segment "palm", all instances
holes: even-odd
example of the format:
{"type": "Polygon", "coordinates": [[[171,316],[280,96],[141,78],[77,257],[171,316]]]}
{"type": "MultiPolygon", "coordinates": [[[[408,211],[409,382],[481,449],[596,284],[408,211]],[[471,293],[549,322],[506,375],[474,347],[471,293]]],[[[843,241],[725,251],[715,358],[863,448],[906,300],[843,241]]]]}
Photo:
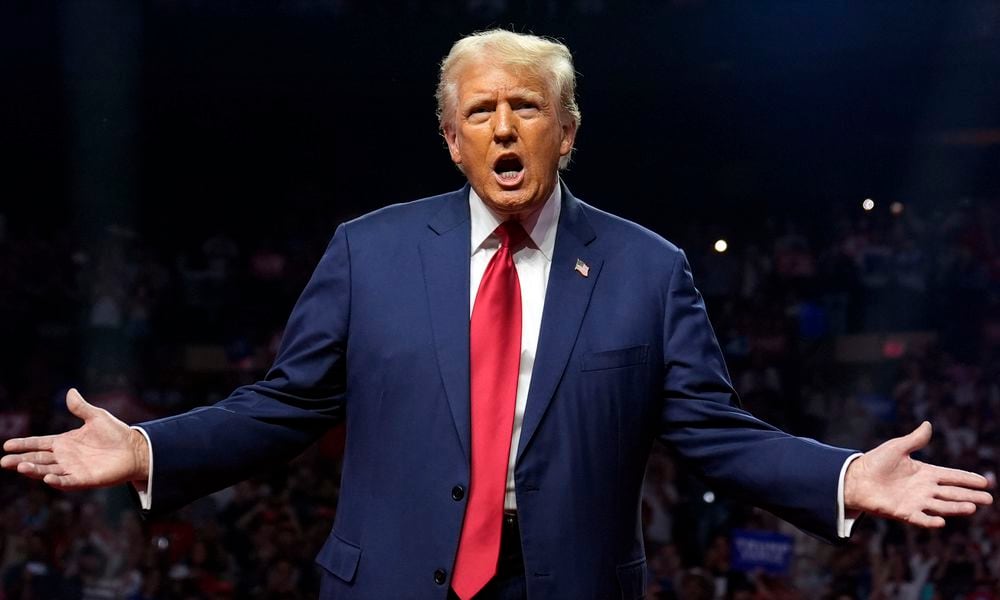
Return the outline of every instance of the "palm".
{"type": "Polygon", "coordinates": [[[850,465],[845,482],[845,505],[849,509],[871,513],[924,527],[942,527],[945,523],[944,517],[973,514],[978,506],[992,503],[992,496],[983,490],[987,487],[986,479],[974,473],[932,465],[912,459],[910,455],[926,446],[932,436],[930,423],[925,423],[906,436],[892,439],[863,455],[850,465]]]}
{"type": "Polygon", "coordinates": [[[129,428],[108,413],[106,418],[96,418],[79,428],[57,436],[52,443],[52,453],[57,464],[70,479],[70,483],[80,486],[111,485],[126,481],[134,459],[129,444],[129,428]]]}
{"type": "Polygon", "coordinates": [[[81,427],[61,434],[8,440],[3,448],[10,453],[0,461],[1,465],[60,489],[82,489],[120,484],[136,477],[138,468],[132,437],[133,433],[127,425],[106,411],[87,404],[74,389],[67,394],[67,405],[73,413],[85,421],[81,427]]]}

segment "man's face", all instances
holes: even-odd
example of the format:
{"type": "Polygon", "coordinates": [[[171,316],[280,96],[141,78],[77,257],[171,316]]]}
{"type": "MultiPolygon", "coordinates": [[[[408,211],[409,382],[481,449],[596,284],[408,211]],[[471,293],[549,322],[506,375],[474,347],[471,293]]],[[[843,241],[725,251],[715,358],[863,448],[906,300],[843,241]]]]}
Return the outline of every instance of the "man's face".
{"type": "Polygon", "coordinates": [[[461,167],[472,187],[488,206],[502,215],[520,218],[540,208],[556,186],[559,159],[572,150],[576,127],[568,118],[561,119],[558,101],[542,79],[481,59],[463,64],[457,78],[457,101],[454,115],[446,121],[444,132],[452,160],[461,167]]]}

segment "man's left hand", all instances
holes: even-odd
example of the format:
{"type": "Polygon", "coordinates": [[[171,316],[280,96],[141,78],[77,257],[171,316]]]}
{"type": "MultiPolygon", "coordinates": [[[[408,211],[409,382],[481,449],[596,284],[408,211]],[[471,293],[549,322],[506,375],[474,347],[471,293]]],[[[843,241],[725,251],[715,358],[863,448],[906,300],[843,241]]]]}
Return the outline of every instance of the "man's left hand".
{"type": "Polygon", "coordinates": [[[910,434],[889,440],[854,460],[849,466],[845,476],[844,491],[845,508],[849,511],[859,511],[893,519],[925,528],[939,528],[945,525],[945,517],[971,515],[981,506],[992,505],[993,497],[985,490],[989,485],[986,478],[976,473],[932,465],[913,459],[910,455],[925,447],[930,440],[932,429],[930,423],[925,421],[910,434]]]}

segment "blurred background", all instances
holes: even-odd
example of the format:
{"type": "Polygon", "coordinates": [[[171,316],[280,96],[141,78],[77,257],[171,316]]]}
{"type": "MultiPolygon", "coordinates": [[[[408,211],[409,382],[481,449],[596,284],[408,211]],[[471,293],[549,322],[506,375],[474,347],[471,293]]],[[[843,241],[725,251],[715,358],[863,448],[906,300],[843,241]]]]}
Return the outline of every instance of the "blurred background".
{"type": "MultiPolygon", "coordinates": [[[[459,36],[493,25],[558,37],[574,52],[583,118],[575,159],[564,179],[577,197],[658,231],[687,250],[745,407],[790,432],[864,450],[929,418],[936,434],[923,458],[996,476],[1000,434],[1000,0],[925,1],[503,0],[76,1],[0,3],[0,438],[73,428],[63,397],[70,386],[131,423],[223,399],[232,388],[262,376],[276,348],[288,312],[338,223],[382,206],[455,189],[464,183],[437,134],[433,95],[439,61],[459,36]]],[[[0,473],[0,599],[124,598],[133,599],[316,598],[318,574],[312,560],[336,513],[343,430],[335,430],[293,465],[214,495],[166,519],[141,521],[123,489],[67,495],[0,473]]],[[[849,545],[827,546],[703,486],[662,448],[650,460],[643,506],[652,599],[1000,599],[1000,513],[992,508],[933,533],[908,530],[869,517],[861,520],[849,545]]]]}

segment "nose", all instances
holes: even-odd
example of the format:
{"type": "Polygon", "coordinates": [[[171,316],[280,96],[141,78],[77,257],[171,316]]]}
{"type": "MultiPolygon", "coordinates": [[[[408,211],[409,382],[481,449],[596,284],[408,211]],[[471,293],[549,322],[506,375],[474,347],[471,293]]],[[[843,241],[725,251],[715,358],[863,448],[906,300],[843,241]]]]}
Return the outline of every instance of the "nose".
{"type": "Polygon", "coordinates": [[[516,126],[514,122],[514,114],[509,104],[505,103],[501,103],[495,110],[494,140],[499,143],[505,143],[515,140],[517,135],[516,126]]]}

